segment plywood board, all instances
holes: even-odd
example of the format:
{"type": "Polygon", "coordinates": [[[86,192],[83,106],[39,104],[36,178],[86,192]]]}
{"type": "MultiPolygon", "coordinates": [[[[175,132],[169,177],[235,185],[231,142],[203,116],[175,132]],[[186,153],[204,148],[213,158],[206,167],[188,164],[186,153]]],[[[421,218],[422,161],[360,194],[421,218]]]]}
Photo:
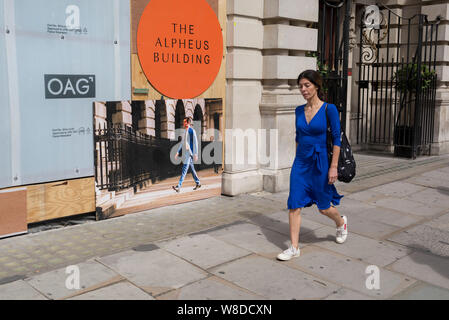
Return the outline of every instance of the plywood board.
{"type": "Polygon", "coordinates": [[[27,213],[27,219],[28,223],[38,222],[65,217],[74,215],[87,213],[95,211],[95,178],[87,178],[72,180],[68,180],[44,184],[27,186],[27,204],[28,208],[27,213]]]}
{"type": "Polygon", "coordinates": [[[27,193],[26,188],[13,188],[9,189],[0,190],[0,238],[8,236],[15,235],[27,232],[27,206],[26,197],[27,193]]]}

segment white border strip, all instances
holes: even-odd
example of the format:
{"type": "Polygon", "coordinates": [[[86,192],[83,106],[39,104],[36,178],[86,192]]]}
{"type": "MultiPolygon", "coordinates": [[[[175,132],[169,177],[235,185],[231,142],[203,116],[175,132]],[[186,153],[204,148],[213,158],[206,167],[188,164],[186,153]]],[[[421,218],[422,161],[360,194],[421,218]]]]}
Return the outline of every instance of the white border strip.
{"type": "Polygon", "coordinates": [[[11,186],[21,185],[21,134],[20,111],[20,105],[18,81],[18,66],[17,61],[16,38],[15,11],[15,7],[14,0],[4,0],[4,11],[5,25],[9,32],[5,37],[7,69],[9,88],[9,101],[10,113],[11,135],[11,186]]]}
{"type": "Polygon", "coordinates": [[[0,190],[0,194],[7,193],[22,191],[26,191],[28,189],[25,187],[21,187],[23,188],[13,188],[4,190],[0,190]]]}
{"type": "Polygon", "coordinates": [[[1,235],[0,234],[0,239],[1,239],[5,238],[19,235],[26,234],[29,232],[27,231],[21,231],[19,232],[9,234],[1,235]]]}

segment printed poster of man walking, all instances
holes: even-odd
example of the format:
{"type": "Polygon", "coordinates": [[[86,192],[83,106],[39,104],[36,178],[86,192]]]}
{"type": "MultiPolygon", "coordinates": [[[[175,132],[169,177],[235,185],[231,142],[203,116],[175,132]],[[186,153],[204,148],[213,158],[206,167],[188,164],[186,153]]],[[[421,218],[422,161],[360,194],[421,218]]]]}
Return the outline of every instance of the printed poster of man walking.
{"type": "Polygon", "coordinates": [[[221,194],[221,176],[223,169],[224,103],[225,94],[224,49],[223,41],[225,32],[226,6],[223,0],[193,0],[188,2],[181,0],[131,0],[131,27],[132,101],[94,102],[96,202],[98,219],[105,219],[165,206],[208,198],[221,194]]]}

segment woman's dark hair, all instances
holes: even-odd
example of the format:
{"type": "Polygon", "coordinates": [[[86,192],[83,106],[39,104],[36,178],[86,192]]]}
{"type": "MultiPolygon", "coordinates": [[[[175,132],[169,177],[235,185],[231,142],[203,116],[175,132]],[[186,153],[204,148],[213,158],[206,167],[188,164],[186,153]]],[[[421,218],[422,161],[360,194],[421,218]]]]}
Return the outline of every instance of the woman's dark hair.
{"type": "Polygon", "coordinates": [[[317,93],[318,97],[322,100],[324,100],[324,96],[322,88],[323,81],[321,76],[320,73],[314,70],[304,70],[298,77],[297,82],[298,86],[301,79],[306,79],[316,86],[317,88],[317,93]]]}

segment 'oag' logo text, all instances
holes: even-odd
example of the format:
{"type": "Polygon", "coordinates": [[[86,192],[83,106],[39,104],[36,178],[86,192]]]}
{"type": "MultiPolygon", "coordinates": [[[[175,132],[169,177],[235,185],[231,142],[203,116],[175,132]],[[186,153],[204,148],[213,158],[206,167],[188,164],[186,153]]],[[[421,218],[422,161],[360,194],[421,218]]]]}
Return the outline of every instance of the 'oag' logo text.
{"type": "Polygon", "coordinates": [[[95,98],[95,75],[44,75],[45,87],[45,95],[46,99],[80,98],[95,98]]]}

